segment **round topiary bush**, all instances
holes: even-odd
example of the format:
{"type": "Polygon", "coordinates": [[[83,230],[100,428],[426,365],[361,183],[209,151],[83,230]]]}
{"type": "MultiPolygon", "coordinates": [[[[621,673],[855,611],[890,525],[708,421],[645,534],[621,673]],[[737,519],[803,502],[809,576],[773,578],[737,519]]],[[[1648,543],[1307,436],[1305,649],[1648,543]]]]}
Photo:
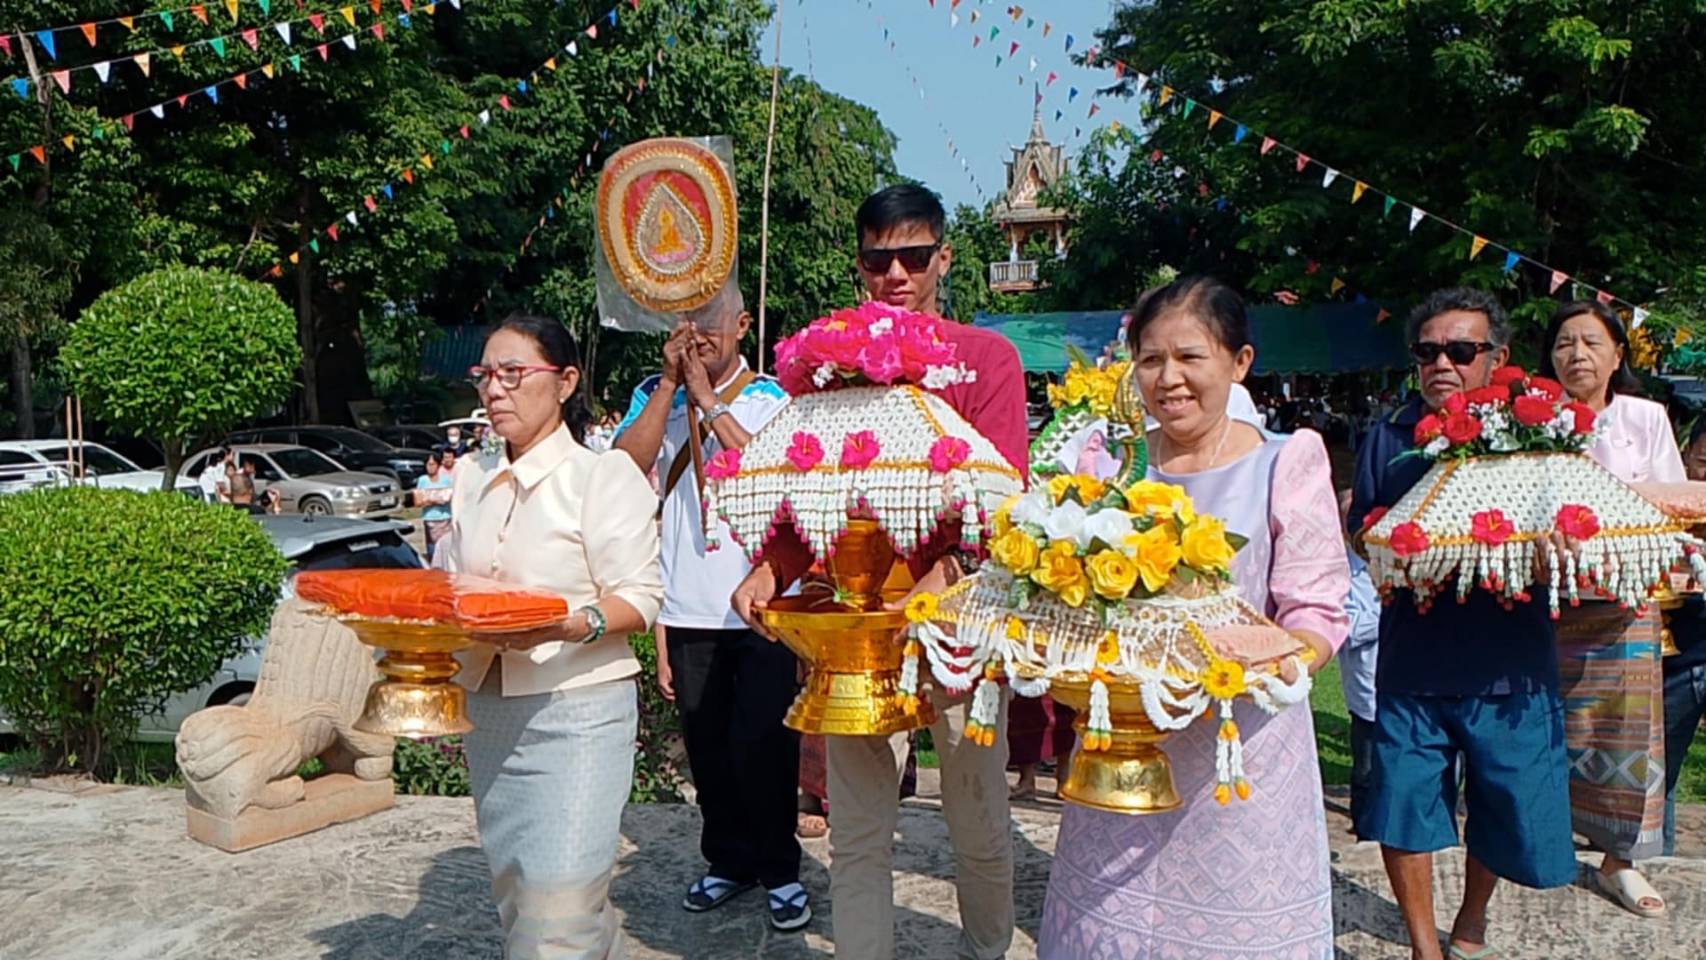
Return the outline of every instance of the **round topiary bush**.
{"type": "Polygon", "coordinates": [[[79,770],[105,776],[113,745],[131,736],[142,713],[159,709],[170,695],[204,684],[247,638],[266,630],[288,564],[259,525],[242,512],[177,495],[70,486],[0,497],[0,706],[20,732],[39,749],[49,770],[79,770]]]}
{"type": "Polygon", "coordinates": [[[276,407],[288,397],[301,359],[293,314],[270,287],[227,273],[187,267],[170,267],[145,274],[100,296],[79,316],[60,351],[59,361],[69,388],[84,400],[89,416],[159,443],[165,455],[165,487],[168,491],[190,444],[215,439],[245,420],[276,407]]]}

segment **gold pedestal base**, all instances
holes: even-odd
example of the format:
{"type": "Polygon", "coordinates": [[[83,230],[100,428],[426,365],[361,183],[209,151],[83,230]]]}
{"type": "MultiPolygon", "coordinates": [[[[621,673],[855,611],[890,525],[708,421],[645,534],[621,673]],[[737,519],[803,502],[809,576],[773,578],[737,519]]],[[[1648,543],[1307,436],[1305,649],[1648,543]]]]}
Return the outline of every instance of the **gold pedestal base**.
{"type": "Polygon", "coordinates": [[[811,668],[805,687],[783,721],[788,728],[810,734],[857,736],[881,736],[926,726],[935,718],[927,700],[919,700],[916,713],[907,713],[899,685],[904,640],[899,633],[906,622],[903,612],[884,609],[850,610],[829,598],[797,596],[773,600],[762,613],[765,625],[811,668]]]}
{"type": "MultiPolygon", "coordinates": [[[[1159,745],[1168,735],[1155,728],[1145,713],[1136,685],[1112,684],[1110,690],[1111,745],[1106,749],[1093,751],[1080,748],[1074,752],[1068,777],[1059,793],[1067,801],[1100,810],[1129,815],[1164,813],[1178,808],[1182,802],[1175,789],[1170,762],[1159,745]]],[[[1057,677],[1051,684],[1049,693],[1055,700],[1079,712],[1074,724],[1081,745],[1085,741],[1088,723],[1090,681],[1057,677]]]]}
{"type": "Polygon", "coordinates": [[[466,691],[452,680],[461,667],[451,654],[472,644],[465,634],[447,626],[373,621],[349,621],[349,625],[363,642],[386,651],[377,666],[386,679],[371,685],[362,714],[354,728],[367,733],[419,739],[465,733],[473,729],[466,710],[466,691]]]}

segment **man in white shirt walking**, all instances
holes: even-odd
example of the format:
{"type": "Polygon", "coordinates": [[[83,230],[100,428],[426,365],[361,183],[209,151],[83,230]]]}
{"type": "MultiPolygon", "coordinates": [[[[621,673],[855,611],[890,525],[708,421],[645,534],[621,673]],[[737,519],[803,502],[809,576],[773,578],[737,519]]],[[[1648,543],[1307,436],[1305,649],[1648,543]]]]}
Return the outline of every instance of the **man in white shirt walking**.
{"type": "Polygon", "coordinates": [[[751,323],[738,288],[732,281],[709,304],[686,315],[665,345],[662,370],[637,388],[629,412],[616,431],[615,449],[629,453],[644,472],[656,466],[662,493],[661,563],[666,595],[658,622],[667,640],[659,658],[668,664],[703,819],[701,850],[708,863],[707,873],[689,888],[682,906],[693,913],[710,910],[758,884],[767,889],[770,923],[778,930],[797,930],[811,920],[808,895],[798,882],[801,851],[795,835],[799,739],[781,723],[797,691],[795,657],[785,648],[754,633],[732,610],[729,597],[751,568],[723,521],[717,520],[718,551],[707,551],[701,495],[690,461],[688,406],[697,407],[705,462],[721,450],[742,448],[789,400],[774,378],[752,374],[738,348],[751,323]]]}

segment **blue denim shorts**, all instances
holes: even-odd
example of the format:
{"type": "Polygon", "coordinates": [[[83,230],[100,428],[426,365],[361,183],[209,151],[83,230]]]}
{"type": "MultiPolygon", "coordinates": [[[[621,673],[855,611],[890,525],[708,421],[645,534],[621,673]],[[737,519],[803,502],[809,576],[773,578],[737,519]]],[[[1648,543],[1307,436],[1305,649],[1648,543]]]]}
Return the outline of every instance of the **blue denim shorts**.
{"type": "Polygon", "coordinates": [[[1359,836],[1402,851],[1429,852],[1457,845],[1457,758],[1464,760],[1465,840],[1468,852],[1501,878],[1539,889],[1572,884],[1577,874],[1572,834],[1562,702],[1555,689],[1495,696],[1435,697],[1378,693],[1371,794],[1355,827],[1359,836]]]}

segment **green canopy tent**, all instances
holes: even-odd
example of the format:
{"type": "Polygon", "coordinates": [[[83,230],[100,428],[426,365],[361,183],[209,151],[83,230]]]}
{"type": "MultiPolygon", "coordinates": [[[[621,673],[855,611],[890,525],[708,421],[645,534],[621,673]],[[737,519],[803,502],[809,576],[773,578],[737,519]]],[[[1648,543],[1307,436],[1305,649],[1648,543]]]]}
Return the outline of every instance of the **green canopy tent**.
{"type": "MultiPolygon", "coordinates": [[[[1321,304],[1309,307],[1259,306],[1248,309],[1256,354],[1254,374],[1326,374],[1404,369],[1411,363],[1403,337],[1403,323],[1395,314],[1379,320],[1382,305],[1370,302],[1321,304]]],[[[1068,367],[1070,346],[1092,357],[1100,356],[1104,346],[1118,338],[1124,310],[1001,315],[978,313],[973,324],[1003,334],[1018,350],[1027,373],[1061,373],[1068,367]]]]}

